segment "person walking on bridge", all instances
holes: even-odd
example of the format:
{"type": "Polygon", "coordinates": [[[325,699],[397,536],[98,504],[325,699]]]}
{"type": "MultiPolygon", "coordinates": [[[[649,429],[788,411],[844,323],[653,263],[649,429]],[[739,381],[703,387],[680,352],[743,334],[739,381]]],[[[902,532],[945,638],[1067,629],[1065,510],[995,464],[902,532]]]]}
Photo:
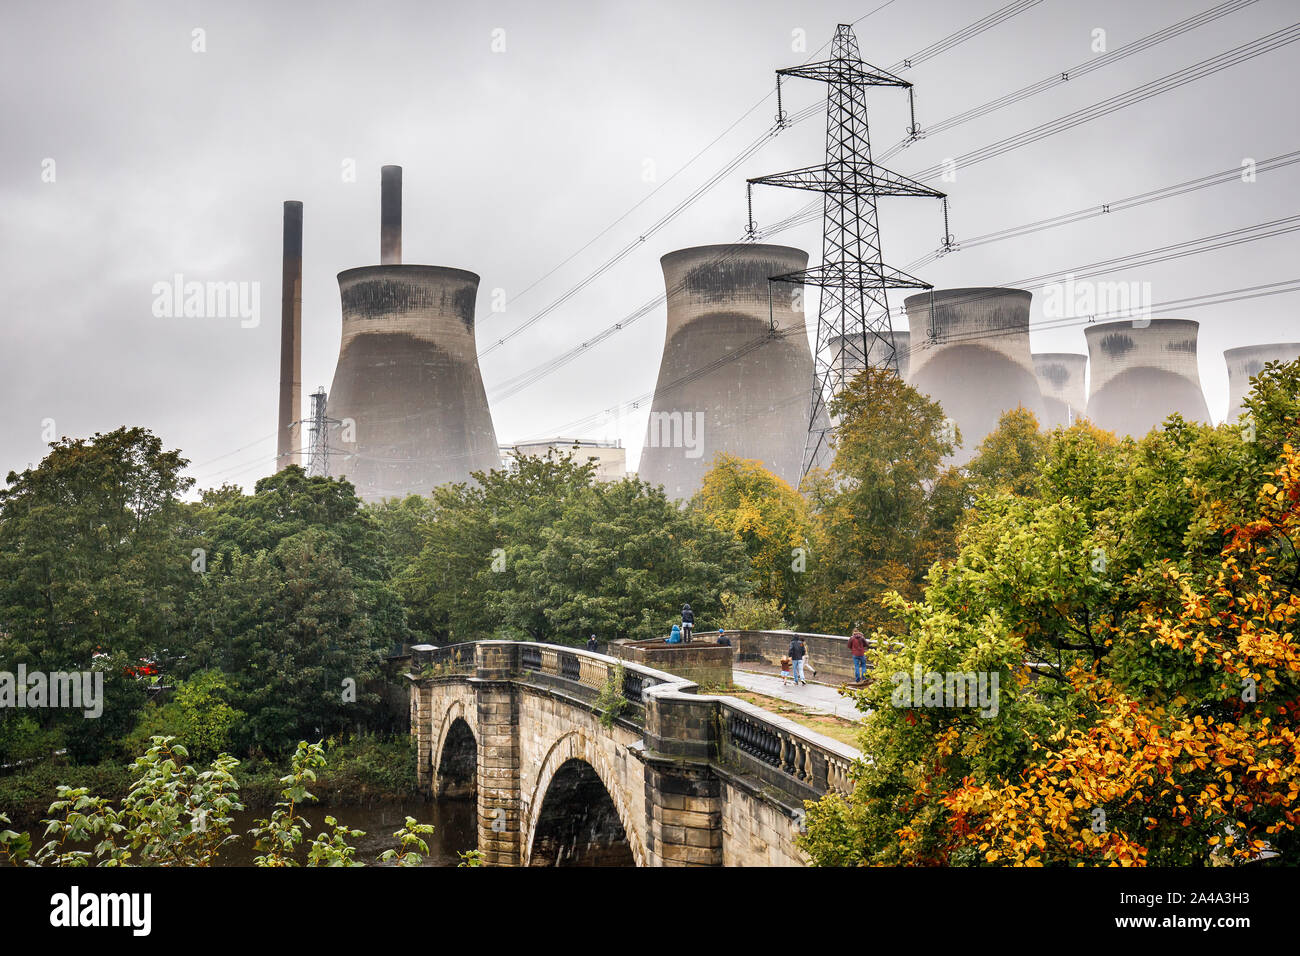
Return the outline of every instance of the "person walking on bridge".
{"type": "Polygon", "coordinates": [[[683,605],[681,613],[682,622],[681,626],[683,634],[683,641],[689,643],[692,634],[694,623],[694,615],[689,603],[683,605]]]}
{"type": "Polygon", "coordinates": [[[590,652],[594,653],[598,651],[598,642],[595,634],[591,634],[591,635],[586,643],[586,649],[590,652]]]}
{"type": "Polygon", "coordinates": [[[865,654],[867,646],[863,635],[856,625],[849,641],[848,647],[853,657],[854,673],[854,682],[859,683],[863,681],[866,673],[865,654]]]}
{"type": "Polygon", "coordinates": [[[796,685],[808,683],[804,677],[804,660],[807,655],[807,648],[802,636],[796,635],[792,641],[786,655],[791,659],[793,667],[793,677],[796,685]]]}

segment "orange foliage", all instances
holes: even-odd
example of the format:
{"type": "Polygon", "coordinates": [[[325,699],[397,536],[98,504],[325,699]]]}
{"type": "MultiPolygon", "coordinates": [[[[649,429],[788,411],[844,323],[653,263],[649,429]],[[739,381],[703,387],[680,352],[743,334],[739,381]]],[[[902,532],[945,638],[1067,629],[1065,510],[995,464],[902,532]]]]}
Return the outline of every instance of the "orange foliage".
{"type": "MultiPolygon", "coordinates": [[[[1300,664],[1295,629],[1300,610],[1295,543],[1300,537],[1300,456],[1288,444],[1281,463],[1259,494],[1257,519],[1227,527],[1218,568],[1198,587],[1190,574],[1167,568],[1163,576],[1178,586],[1179,608],[1147,605],[1135,637],[1189,656],[1201,678],[1193,701],[1179,695],[1168,701],[1134,698],[1107,678],[1077,667],[1068,674],[1094,718],[1087,728],[1061,731],[1040,747],[1043,756],[1015,782],[979,782],[967,776],[960,787],[940,798],[953,819],[953,841],[977,846],[986,862],[1033,866],[1054,863],[1146,865],[1153,830],[1169,845],[1172,828],[1191,828],[1217,862],[1246,861],[1269,849],[1271,837],[1296,828],[1300,784],[1299,699],[1277,699],[1293,693],[1300,664]]],[[[953,743],[937,741],[941,753],[953,743]]]]}

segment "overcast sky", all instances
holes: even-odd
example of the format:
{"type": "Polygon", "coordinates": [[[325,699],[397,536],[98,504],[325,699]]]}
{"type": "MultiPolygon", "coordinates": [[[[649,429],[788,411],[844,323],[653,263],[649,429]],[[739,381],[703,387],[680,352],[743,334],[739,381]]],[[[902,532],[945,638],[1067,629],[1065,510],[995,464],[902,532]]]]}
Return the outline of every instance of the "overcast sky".
{"type": "MultiPolygon", "coordinates": [[[[337,272],[378,262],[379,167],[388,162],[404,166],[404,261],[465,268],[481,275],[477,330],[480,352],[563,294],[702,184],[773,123],[773,97],[774,70],[804,61],[832,36],[836,23],[853,21],[864,59],[885,68],[1003,6],[1003,0],[892,0],[872,0],[447,3],[377,1],[365,3],[165,2],[7,3],[0,15],[0,294],[0,473],[40,461],[46,430],[71,437],[142,424],[185,453],[201,486],[252,482],[272,469],[277,396],[282,201],[304,201],[303,392],[331,383],[341,333],[337,272]],[[260,319],[156,317],[153,286],[180,273],[189,281],[260,283],[260,319]],[[555,268],[649,195],[650,199],[560,268],[555,268]],[[506,312],[491,311],[493,289],[505,290],[506,312]]],[[[1300,148],[1294,99],[1300,76],[1297,43],[958,173],[950,192],[952,231],[959,240],[1158,188],[1300,148]]],[[[922,127],[1089,60],[1098,28],[1109,51],[1210,7],[1220,0],[1046,0],[910,71],[922,127]]],[[[1300,165],[1083,223],[960,252],[919,270],[936,288],[999,284],[1299,213],[1300,165]]],[[[487,389],[585,340],[663,291],[659,257],[675,248],[736,240],[745,228],[745,178],[821,161],[825,128],[820,114],[783,133],[598,280],[481,362],[487,389]]],[[[662,306],[558,372],[491,408],[501,442],[549,436],[584,418],[583,437],[623,439],[635,466],[648,409],[624,404],[654,388],[666,324],[662,306]]],[[[905,175],[1012,135],[1290,25],[1298,18],[1296,0],[1259,0],[1240,12],[903,151],[887,164],[905,175]]],[[[1296,278],[1300,239],[1290,234],[1104,277],[1150,283],[1155,302],[1296,278]]],[[[1199,367],[1212,414],[1226,410],[1225,347],[1300,338],[1296,294],[1186,311],[1201,324],[1199,367]]],[[[900,269],[936,247],[943,231],[939,207],[931,200],[884,200],[881,221],[886,262],[900,269]]],[[[906,94],[878,89],[869,101],[876,155],[904,135],[906,94]]],[[[766,189],[754,201],[760,229],[806,204],[809,193],[766,189]]],[[[1033,333],[1034,351],[1087,351],[1080,326],[1033,333]]],[[[824,85],[793,79],[784,87],[790,112],[825,99],[824,85]]],[[[767,238],[820,255],[820,222],[767,238]]],[[[1039,295],[1030,322],[1044,321],[1039,295]]]]}

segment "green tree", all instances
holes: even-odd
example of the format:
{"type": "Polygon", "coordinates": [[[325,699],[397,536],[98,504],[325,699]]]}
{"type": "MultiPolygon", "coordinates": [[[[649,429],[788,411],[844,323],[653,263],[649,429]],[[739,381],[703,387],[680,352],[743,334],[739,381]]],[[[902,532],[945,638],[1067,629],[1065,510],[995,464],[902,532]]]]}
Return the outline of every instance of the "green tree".
{"type": "Polygon", "coordinates": [[[985,437],[967,466],[971,495],[1002,494],[1028,496],[1036,493],[1040,461],[1045,457],[1049,443],[1049,437],[1039,430],[1037,419],[1031,411],[1021,406],[1003,413],[995,430],[985,437]]]}
{"type": "Polygon", "coordinates": [[[738,595],[725,591],[722,595],[723,615],[719,626],[727,630],[783,630],[789,627],[779,604],[773,599],[764,600],[756,595],[738,595]]]}
{"type": "Polygon", "coordinates": [[[880,678],[858,695],[865,710],[861,746],[873,759],[858,766],[850,799],[829,798],[810,809],[806,847],[820,863],[1146,862],[1182,865],[1211,862],[1229,831],[1250,847],[1294,848],[1295,833],[1275,811],[1300,784],[1300,762],[1292,726],[1300,658],[1290,621],[1300,616],[1300,570],[1296,559],[1300,466],[1291,442],[1300,423],[1300,362],[1259,381],[1253,398],[1254,429],[1192,425],[1175,416],[1139,441],[1118,441],[1084,423],[1053,432],[1039,468],[1038,497],[993,493],[982,497],[962,529],[958,559],[934,570],[922,600],[895,600],[902,628],[892,642],[877,644],[871,662],[880,678]],[[1000,675],[996,714],[983,716],[971,708],[918,706],[897,698],[894,674],[969,672],[1000,675]],[[1098,806],[1112,816],[1108,837],[1092,840],[1086,814],[1098,806]],[[1243,707],[1240,682],[1247,676],[1261,687],[1260,710],[1243,707]],[[1195,821],[1182,814],[1182,793],[1206,814],[1195,821]]]}
{"type": "Polygon", "coordinates": [[[128,750],[137,751],[155,736],[170,736],[177,740],[195,759],[207,761],[230,749],[234,730],[247,715],[229,704],[231,689],[225,676],[217,669],[196,672],[190,679],[177,682],[169,701],[162,705],[148,707],[140,722],[123,743],[128,750]]]}
{"type": "Polygon", "coordinates": [[[807,568],[812,525],[807,502],[796,490],[783,480],[765,469],[760,462],[718,453],[692,505],[716,528],[734,535],[744,546],[751,563],[750,579],[757,599],[774,601],[783,612],[794,612],[799,606],[799,597],[807,568]]]}
{"type": "Polygon", "coordinates": [[[365,510],[375,519],[386,562],[385,578],[391,580],[403,573],[419,554],[424,544],[425,526],[432,516],[433,508],[431,499],[420,495],[410,495],[403,499],[387,499],[377,504],[367,505],[365,510]]]}
{"type": "MultiPolygon", "coordinates": [[[[594,464],[574,462],[571,456],[549,453],[546,457],[516,456],[511,469],[474,474],[475,482],[441,486],[434,491],[429,518],[422,523],[423,547],[396,582],[415,629],[439,641],[461,641],[489,637],[506,624],[501,607],[489,608],[491,593],[518,591],[517,558],[535,549],[544,531],[558,521],[573,499],[591,484],[594,464]]],[[[550,632],[542,607],[516,607],[517,617],[509,623],[516,633],[535,636],[550,632]]]]}
{"type": "MultiPolygon", "coordinates": [[[[391,576],[408,562],[409,542],[400,533],[389,539],[388,509],[364,509],[349,481],[306,475],[300,467],[292,466],[258,481],[251,496],[229,486],[204,492],[193,518],[207,549],[207,572],[186,605],[191,647],[180,669],[182,676],[213,668],[226,674],[230,705],[248,716],[233,727],[231,740],[237,748],[259,747],[279,752],[300,738],[359,728],[382,729],[388,724],[377,693],[367,687],[378,677],[383,656],[410,638],[406,614],[391,576]]],[[[399,510],[418,515],[420,506],[408,501],[399,510]]]]}
{"type": "Polygon", "coordinates": [[[202,491],[197,521],[208,549],[207,564],[209,572],[227,567],[235,550],[247,555],[273,551],[284,541],[311,529],[334,537],[341,561],[359,577],[368,580],[386,579],[386,549],[375,509],[364,509],[350,481],[318,476],[308,476],[300,466],[292,465],[257,481],[253,495],[244,494],[240,488],[228,486],[202,491]]]}
{"type": "Polygon", "coordinates": [[[660,491],[634,480],[593,484],[592,465],[552,454],[545,458],[519,457],[512,471],[476,475],[477,484],[441,488],[435,493],[432,517],[422,526],[427,537],[419,556],[398,583],[419,628],[443,640],[464,640],[498,635],[576,643],[592,632],[612,637],[660,635],[683,603],[691,601],[701,620],[720,612],[720,594],[725,590],[748,593],[748,562],[740,543],[693,512],[679,508],[660,491]]]}
{"type": "Polygon", "coordinates": [[[217,758],[206,771],[187,764],[188,752],[171,738],[155,737],[146,753],[135,759],[130,768],[137,778],[119,807],[83,788],[58,787],[58,798],[50,807],[46,831],[47,840],[29,860],[30,840],[11,831],[0,832],[0,853],[12,862],[41,866],[209,866],[232,839],[233,813],[242,809],[233,772],[239,761],[225,754],[217,758]]]}
{"type": "Polygon", "coordinates": [[[631,479],[589,486],[573,497],[561,517],[515,559],[514,587],[488,591],[488,602],[504,625],[525,630],[538,639],[578,642],[590,633],[646,639],[666,632],[684,603],[691,603],[701,627],[720,616],[723,591],[748,591],[746,558],[740,543],[692,512],[680,509],[659,490],[644,482],[631,479]],[[528,630],[540,610],[543,627],[537,631],[528,630]]]}
{"type": "Polygon", "coordinates": [[[807,590],[808,606],[798,617],[824,632],[839,633],[858,621],[868,628],[889,626],[890,615],[880,603],[889,592],[917,596],[931,563],[952,554],[952,538],[965,493],[960,474],[944,465],[961,436],[948,433],[943,409],[886,369],[866,369],[831,404],[832,413],[839,417],[833,467],[829,473],[810,473],[803,486],[812,503],[814,518],[813,568],[807,590]]]}
{"type": "Polygon", "coordinates": [[[379,674],[379,664],[390,641],[367,606],[368,591],[345,564],[338,536],[313,528],[284,539],[271,551],[247,555],[235,549],[227,558],[229,571],[208,574],[191,600],[195,632],[188,663],[195,670],[217,669],[230,684],[230,704],[248,716],[233,727],[232,738],[238,747],[282,752],[296,740],[309,735],[325,735],[366,726],[378,719],[379,697],[365,686],[379,674]]]}
{"type": "Polygon", "coordinates": [[[60,439],[36,468],[7,474],[8,487],[0,491],[0,656],[10,668],[20,663],[45,672],[102,669],[105,674],[106,708],[98,721],[84,720],[79,712],[44,710],[36,718],[45,726],[67,726],[74,757],[94,761],[114,750],[114,736],[131,725],[145,698],[123,670],[178,644],[179,612],[195,577],[189,572],[191,541],[186,538],[183,508],[177,498],[191,483],[179,474],[188,462],[144,428],[123,428],[88,439],[60,439]]]}

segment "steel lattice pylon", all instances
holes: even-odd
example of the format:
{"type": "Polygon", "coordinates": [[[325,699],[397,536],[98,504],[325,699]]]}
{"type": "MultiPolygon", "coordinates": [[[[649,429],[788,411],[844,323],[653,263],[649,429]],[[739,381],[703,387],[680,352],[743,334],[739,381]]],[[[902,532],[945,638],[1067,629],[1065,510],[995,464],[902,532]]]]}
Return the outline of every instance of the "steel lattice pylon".
{"type": "Polygon", "coordinates": [[[319,387],[310,397],[312,401],[312,416],[310,420],[310,434],[308,475],[329,477],[329,449],[328,426],[342,423],[326,417],[327,393],[323,387],[319,387]]]}
{"type": "MultiPolygon", "coordinates": [[[[946,195],[872,163],[865,90],[872,86],[892,86],[912,90],[912,84],[862,61],[851,25],[838,24],[829,60],[777,71],[778,124],[784,125],[780,88],[781,77],[802,77],[828,83],[826,161],[820,165],[749,179],[748,186],[773,185],[824,192],[823,264],[801,272],[774,276],[771,280],[818,286],[822,289],[818,319],[809,425],[802,472],[828,460],[830,425],[826,402],[851,379],[859,368],[885,365],[897,372],[887,294],[890,288],[932,289],[931,284],[883,264],[876,199],[882,196],[917,196],[944,199],[946,221],[946,195]]],[[[910,135],[917,133],[914,110],[910,135]]],[[[757,235],[751,217],[749,235],[757,235]]]]}

